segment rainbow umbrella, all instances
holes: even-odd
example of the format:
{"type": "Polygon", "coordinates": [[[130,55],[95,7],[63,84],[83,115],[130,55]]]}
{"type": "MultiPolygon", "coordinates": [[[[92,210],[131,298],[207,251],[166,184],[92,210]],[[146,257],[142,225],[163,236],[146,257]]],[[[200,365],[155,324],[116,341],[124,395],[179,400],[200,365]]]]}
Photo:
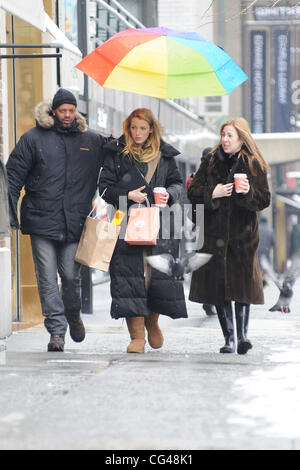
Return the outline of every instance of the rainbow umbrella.
{"type": "Polygon", "coordinates": [[[145,29],[128,29],[116,34],[97,48],[83,59],[76,67],[92,78],[103,87],[141,94],[158,98],[171,99],[183,97],[227,95],[248,78],[244,73],[224,50],[196,33],[182,32],[161,27],[145,29]]]}

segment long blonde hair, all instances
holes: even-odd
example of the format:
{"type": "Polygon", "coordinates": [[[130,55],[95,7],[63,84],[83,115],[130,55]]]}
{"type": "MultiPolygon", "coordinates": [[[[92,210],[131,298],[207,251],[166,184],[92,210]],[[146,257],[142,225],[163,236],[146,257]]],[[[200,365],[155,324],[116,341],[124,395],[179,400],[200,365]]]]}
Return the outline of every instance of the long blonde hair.
{"type": "Polygon", "coordinates": [[[249,124],[247,120],[241,117],[236,117],[228,119],[225,123],[223,123],[220,129],[220,139],[219,143],[215,146],[211,153],[214,153],[221,144],[221,136],[223,131],[226,126],[230,125],[235,128],[242,143],[243,144],[238,156],[239,158],[243,158],[245,162],[245,156],[247,157],[251,174],[256,175],[254,167],[253,162],[256,161],[260,168],[264,173],[267,173],[269,167],[267,163],[253,138],[251,132],[249,124]]]}
{"type": "Polygon", "coordinates": [[[152,111],[146,108],[140,108],[135,110],[124,120],[123,125],[123,132],[125,136],[126,144],[123,154],[127,155],[132,158],[136,158],[136,154],[142,162],[149,162],[158,156],[160,148],[160,143],[162,132],[161,125],[152,112],[152,111]],[[130,129],[131,123],[133,118],[137,118],[145,121],[150,125],[151,132],[148,138],[143,147],[137,146],[131,136],[130,129]]]}

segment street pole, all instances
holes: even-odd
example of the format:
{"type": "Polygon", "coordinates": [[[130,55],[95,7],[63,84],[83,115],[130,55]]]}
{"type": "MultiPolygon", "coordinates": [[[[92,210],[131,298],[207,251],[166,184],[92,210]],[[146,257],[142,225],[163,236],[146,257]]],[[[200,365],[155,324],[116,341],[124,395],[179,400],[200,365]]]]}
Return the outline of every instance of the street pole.
{"type": "MultiPolygon", "coordinates": [[[[19,230],[16,230],[15,238],[16,242],[15,270],[16,282],[16,321],[21,321],[21,309],[20,286],[20,239],[19,230]]],[[[13,126],[14,144],[14,148],[17,144],[18,137],[17,132],[18,127],[17,122],[17,102],[16,79],[16,62],[14,57],[12,60],[12,73],[13,105],[13,126]]],[[[11,15],[12,41],[13,46],[15,42],[14,16],[11,15]]],[[[15,48],[12,48],[12,55],[15,56],[15,48]]]]}
{"type": "MultiPolygon", "coordinates": [[[[87,314],[93,314],[93,295],[92,274],[92,270],[88,267],[82,265],[81,272],[81,286],[82,308],[82,313],[87,314]]],[[[87,48],[88,38],[87,11],[87,4],[86,0],[78,0],[78,30],[79,48],[84,56],[86,56],[88,52],[88,46],[87,48]]],[[[86,75],[84,78],[84,94],[80,98],[79,104],[81,108],[78,110],[86,115],[87,122],[89,122],[89,98],[88,79],[86,75]]]]}

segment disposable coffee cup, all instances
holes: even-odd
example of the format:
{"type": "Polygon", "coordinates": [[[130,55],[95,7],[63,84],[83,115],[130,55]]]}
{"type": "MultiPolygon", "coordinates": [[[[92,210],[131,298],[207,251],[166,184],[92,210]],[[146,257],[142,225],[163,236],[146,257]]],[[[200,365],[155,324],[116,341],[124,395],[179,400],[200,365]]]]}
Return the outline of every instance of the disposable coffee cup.
{"type": "Polygon", "coordinates": [[[245,179],[247,179],[247,174],[241,173],[238,173],[234,174],[235,189],[236,193],[242,193],[242,190],[240,186],[240,182],[245,179]]]}
{"type": "Polygon", "coordinates": [[[159,207],[166,207],[166,204],[162,198],[162,195],[167,193],[165,192],[167,192],[165,188],[163,187],[155,187],[153,191],[154,195],[155,205],[157,205],[159,207]]]}

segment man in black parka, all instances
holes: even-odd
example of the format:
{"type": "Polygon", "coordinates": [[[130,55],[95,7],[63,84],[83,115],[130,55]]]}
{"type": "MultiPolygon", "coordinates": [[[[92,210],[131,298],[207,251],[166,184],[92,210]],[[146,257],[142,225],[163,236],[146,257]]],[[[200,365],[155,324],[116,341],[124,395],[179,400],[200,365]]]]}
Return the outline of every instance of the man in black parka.
{"type": "Polygon", "coordinates": [[[60,88],[51,102],[40,103],[35,110],[36,126],[24,134],[11,154],[7,164],[7,171],[10,190],[14,206],[16,209],[22,187],[25,186],[25,193],[21,207],[21,233],[30,235],[40,297],[46,328],[51,336],[47,351],[63,351],[66,330],[69,323],[71,338],[77,342],[84,341],[85,331],[80,315],[81,304],[80,287],[80,266],[74,259],[86,217],[92,209],[92,200],[96,192],[98,175],[103,162],[103,146],[106,141],[104,137],[88,129],[84,118],[77,110],[77,102],[75,97],[70,91],[60,88]],[[61,279],[61,294],[57,282],[57,272],[61,279]]]}

